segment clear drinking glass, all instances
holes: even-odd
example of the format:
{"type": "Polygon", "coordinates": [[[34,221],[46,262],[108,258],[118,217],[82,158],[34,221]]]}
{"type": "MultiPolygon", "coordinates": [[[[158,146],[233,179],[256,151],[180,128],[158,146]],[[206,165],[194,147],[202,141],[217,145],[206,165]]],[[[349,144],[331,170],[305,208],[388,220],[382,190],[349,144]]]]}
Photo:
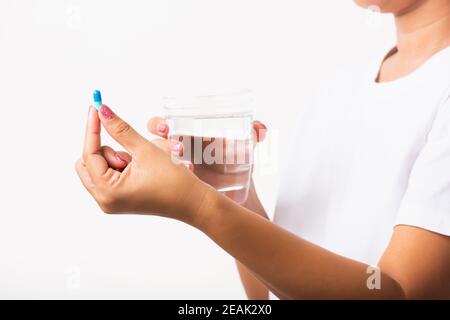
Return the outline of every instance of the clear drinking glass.
{"type": "Polygon", "coordinates": [[[183,155],[173,160],[190,160],[194,165],[194,172],[199,178],[238,203],[243,204],[247,199],[253,164],[253,157],[252,120],[253,122],[251,92],[247,90],[223,94],[189,97],[170,97],[164,99],[164,107],[166,111],[166,120],[170,128],[169,137],[183,143],[183,155]]]}

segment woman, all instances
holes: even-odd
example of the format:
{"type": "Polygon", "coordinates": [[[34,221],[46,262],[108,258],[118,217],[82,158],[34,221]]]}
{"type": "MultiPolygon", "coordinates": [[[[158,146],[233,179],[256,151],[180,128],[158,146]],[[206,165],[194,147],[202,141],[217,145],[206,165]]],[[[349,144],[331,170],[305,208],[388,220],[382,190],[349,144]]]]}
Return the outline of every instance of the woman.
{"type": "MultiPolygon", "coordinates": [[[[201,230],[237,260],[241,278],[250,299],[267,299],[270,292],[282,299],[376,299],[450,298],[450,0],[357,0],[360,6],[376,5],[383,11],[394,15],[397,31],[397,44],[374,69],[364,66],[351,73],[347,70],[334,81],[327,93],[319,97],[313,108],[302,116],[293,154],[275,214],[275,224],[269,221],[253,187],[244,206],[237,205],[189,172],[193,164],[175,165],[167,154],[180,152],[180,145],[163,139],[149,142],[103,104],[98,113],[91,108],[89,113],[83,157],[77,162],[76,169],[84,185],[106,213],[155,214],[183,221],[201,230]],[[100,144],[100,124],[130,153],[115,151],[100,144]]],[[[166,139],[169,129],[163,119],[153,118],[149,123],[150,131],[166,139]]],[[[255,129],[263,129],[263,124],[255,123],[255,129]]]]}

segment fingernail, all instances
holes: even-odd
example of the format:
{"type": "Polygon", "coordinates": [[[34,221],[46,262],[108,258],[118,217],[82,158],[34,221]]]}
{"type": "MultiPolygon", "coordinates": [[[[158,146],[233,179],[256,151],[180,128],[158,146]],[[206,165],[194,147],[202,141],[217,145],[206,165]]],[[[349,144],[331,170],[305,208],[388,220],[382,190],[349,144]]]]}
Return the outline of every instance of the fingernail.
{"type": "Polygon", "coordinates": [[[165,123],[159,123],[157,126],[157,130],[162,133],[165,133],[167,131],[168,127],[169,126],[165,123]]]}
{"type": "Polygon", "coordinates": [[[267,130],[267,128],[264,123],[257,121],[255,121],[255,123],[259,128],[257,129],[263,130],[267,130]]]}
{"type": "Polygon", "coordinates": [[[118,154],[115,155],[117,156],[115,156],[118,161],[119,159],[119,161],[127,164],[129,163],[118,154]]]}
{"type": "Polygon", "coordinates": [[[107,106],[105,105],[101,105],[100,110],[100,112],[105,119],[109,120],[115,117],[115,115],[113,111],[107,106]]]}
{"type": "Polygon", "coordinates": [[[176,141],[171,141],[170,144],[170,150],[175,153],[177,153],[177,154],[181,152],[182,148],[182,144],[180,142],[176,141]]]}

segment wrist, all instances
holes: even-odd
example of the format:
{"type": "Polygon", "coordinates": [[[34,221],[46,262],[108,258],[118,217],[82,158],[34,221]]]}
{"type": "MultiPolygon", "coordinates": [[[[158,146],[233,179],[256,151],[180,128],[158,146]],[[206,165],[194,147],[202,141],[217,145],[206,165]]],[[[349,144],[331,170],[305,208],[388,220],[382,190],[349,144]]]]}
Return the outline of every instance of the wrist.
{"type": "Polygon", "coordinates": [[[191,208],[191,214],[190,214],[192,218],[189,224],[203,232],[207,230],[221,210],[224,204],[228,199],[211,186],[200,181],[201,185],[201,194],[199,199],[196,205],[191,208]]]}
{"type": "Polygon", "coordinates": [[[250,207],[252,207],[255,200],[256,192],[254,182],[252,177],[249,184],[249,186],[247,198],[243,204],[241,205],[244,207],[248,209],[250,209],[250,207]]]}
{"type": "Polygon", "coordinates": [[[252,179],[250,183],[249,189],[248,196],[246,201],[242,206],[263,217],[267,219],[269,219],[265,210],[258,196],[255,185],[253,179],[252,179]]]}

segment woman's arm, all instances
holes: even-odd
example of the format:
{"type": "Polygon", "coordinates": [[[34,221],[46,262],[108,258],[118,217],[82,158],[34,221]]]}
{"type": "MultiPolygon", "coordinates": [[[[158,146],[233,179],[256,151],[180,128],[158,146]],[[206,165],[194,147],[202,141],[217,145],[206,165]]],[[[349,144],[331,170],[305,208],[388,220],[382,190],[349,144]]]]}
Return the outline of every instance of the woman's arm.
{"type": "Polygon", "coordinates": [[[107,106],[101,105],[99,114],[91,107],[89,114],[83,155],[75,167],[82,183],[97,202],[104,212],[117,214],[127,213],[159,215],[183,221],[201,230],[239,261],[280,298],[305,299],[317,298],[326,299],[416,298],[448,298],[450,290],[450,238],[421,229],[407,226],[396,226],[390,245],[381,260],[380,289],[369,290],[368,285],[367,265],[335,254],[294,235],[255,213],[237,204],[198,179],[181,164],[175,164],[165,152],[140,135],[129,125],[117,116],[107,106]],[[118,170],[111,162],[114,151],[101,146],[100,131],[100,119],[108,133],[130,153],[125,168],[118,170]]]}
{"type": "MultiPolygon", "coordinates": [[[[256,276],[237,260],[236,263],[240,278],[248,298],[254,300],[263,300],[268,299],[268,290],[266,285],[260,280],[256,276]]],[[[169,127],[164,119],[160,117],[152,117],[149,121],[147,125],[149,132],[161,138],[161,140],[153,140],[163,149],[171,149],[161,145],[161,143],[168,143],[164,140],[168,139],[169,127]]],[[[253,180],[251,180],[247,201],[242,205],[250,210],[267,219],[268,219],[266,212],[258,197],[253,180]]],[[[267,129],[266,126],[259,121],[253,121],[253,136],[255,144],[264,140],[267,129]]],[[[178,152],[177,156],[181,155],[178,152]]],[[[219,180],[222,177],[218,177],[219,180]]]]}
{"type": "Polygon", "coordinates": [[[379,263],[380,268],[401,284],[404,291],[408,299],[450,299],[450,237],[446,236],[416,227],[404,225],[397,225],[395,229],[389,245],[379,263]]]}
{"type": "Polygon", "coordinates": [[[450,288],[450,238],[422,230],[419,237],[413,227],[397,227],[391,244],[380,262],[381,269],[381,289],[368,290],[367,281],[371,274],[367,273],[368,265],[340,256],[306,241],[268,221],[247,209],[240,207],[219,194],[210,191],[201,208],[197,227],[238,260],[258,277],[275,289],[285,297],[296,299],[400,299],[414,297],[421,291],[413,284],[424,282],[442,294],[450,288]],[[422,249],[418,254],[415,247],[407,244],[408,238],[414,238],[416,246],[422,249]],[[427,282],[425,277],[442,279],[441,281],[427,282]],[[422,280],[414,279],[413,274],[417,274],[422,280]],[[416,264],[412,264],[414,259],[418,260],[416,264]],[[405,274],[411,274],[411,276],[401,276],[405,274]]]}
{"type": "MultiPolygon", "coordinates": [[[[288,298],[279,292],[263,279],[259,278],[250,270],[237,260],[236,261],[237,266],[240,276],[240,277],[247,295],[249,299],[256,300],[267,300],[269,297],[269,290],[276,294],[278,298],[282,299],[286,299],[288,298]]],[[[259,215],[265,219],[269,220],[264,208],[261,203],[258,197],[253,180],[252,179],[249,192],[248,199],[244,205],[244,207],[259,215]]]]}
{"type": "MultiPolygon", "coordinates": [[[[268,288],[250,271],[241,263],[237,259],[236,262],[237,268],[243,285],[248,298],[254,300],[264,300],[268,299],[268,288]]],[[[254,184],[253,179],[250,186],[248,198],[244,206],[246,208],[266,219],[269,219],[257,195],[254,184]]]]}

